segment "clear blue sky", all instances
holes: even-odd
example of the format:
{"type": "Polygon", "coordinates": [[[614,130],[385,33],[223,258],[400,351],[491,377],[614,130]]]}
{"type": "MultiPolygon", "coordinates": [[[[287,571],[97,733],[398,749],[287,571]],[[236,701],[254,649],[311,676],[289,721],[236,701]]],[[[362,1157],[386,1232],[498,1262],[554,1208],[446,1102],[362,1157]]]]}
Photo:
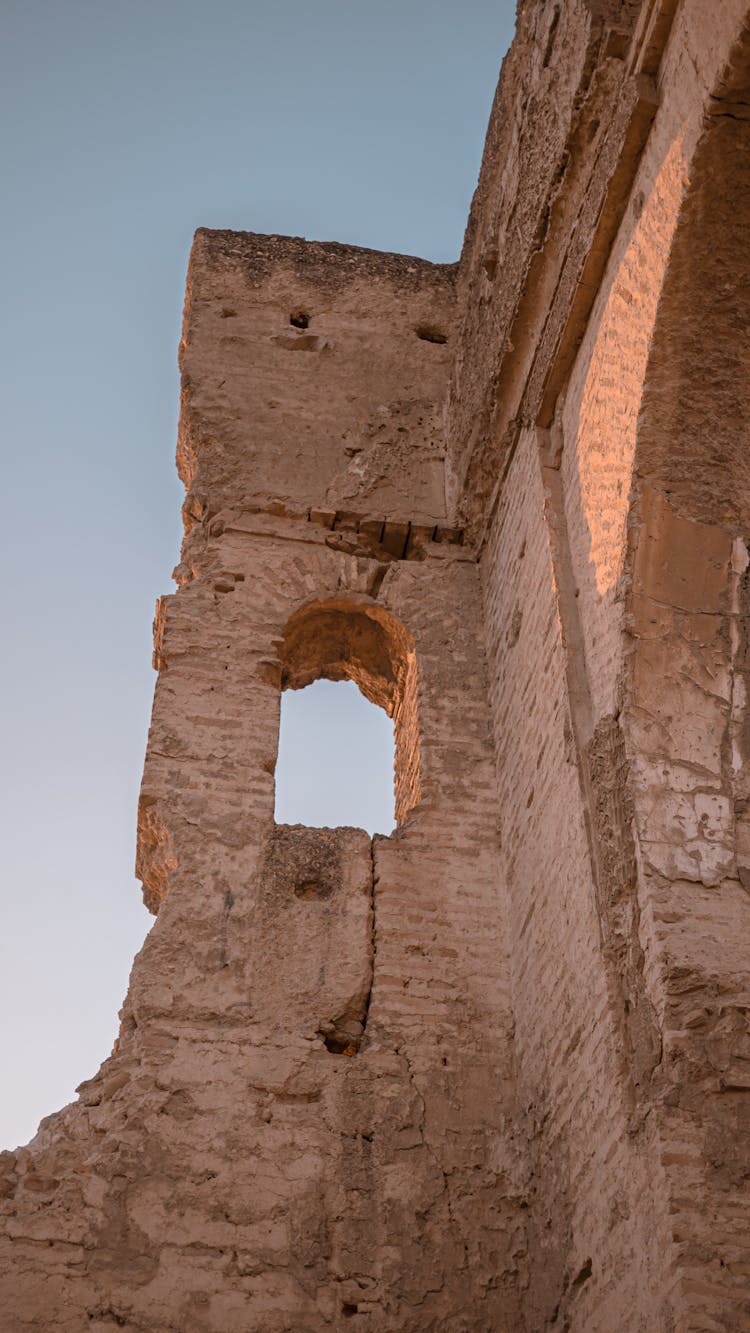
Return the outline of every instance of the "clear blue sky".
{"type": "Polygon", "coordinates": [[[111,1046],[132,957],[150,923],[133,876],[135,812],[152,692],[150,628],[155,597],[171,588],[170,573],[178,558],[180,490],[173,465],[178,387],[176,357],[188,249],[196,226],[230,227],[340,240],[447,261],[458,257],[499,66],[513,32],[513,0],[276,0],[4,0],[0,75],[2,211],[0,393],[4,470],[5,651],[2,656],[2,921],[0,971],[4,1095],[0,1107],[0,1148],[30,1138],[40,1117],[70,1100],[77,1082],[92,1075],[111,1046]]]}

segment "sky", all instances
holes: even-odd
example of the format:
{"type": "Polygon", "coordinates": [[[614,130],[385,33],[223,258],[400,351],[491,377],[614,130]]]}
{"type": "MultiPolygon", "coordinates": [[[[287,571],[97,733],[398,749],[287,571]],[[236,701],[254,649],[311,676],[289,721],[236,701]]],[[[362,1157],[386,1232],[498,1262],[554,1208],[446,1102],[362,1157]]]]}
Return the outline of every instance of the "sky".
{"type": "Polygon", "coordinates": [[[365,828],[369,833],[391,833],[395,827],[393,778],[394,758],[394,727],[384,710],[369,702],[354,683],[320,680],[301,690],[289,690],[282,693],[279,747],[275,774],[275,818],[277,823],[301,823],[316,827],[345,826],[365,828]],[[315,769],[320,758],[325,768],[316,780],[315,769]],[[367,763],[362,765],[361,754],[367,754],[367,763]]]}
{"type": "MultiPolygon", "coordinates": [[[[150,925],[133,872],[136,806],[153,689],[151,624],[155,599],[173,588],[170,576],[179,556],[181,491],[174,468],[178,388],[176,361],[186,264],[193,230],[202,225],[338,240],[450,262],[458,257],[500,63],[512,36],[515,0],[211,0],[4,0],[0,80],[2,212],[0,224],[0,426],[5,498],[1,536],[4,584],[5,651],[0,657],[1,800],[0,1045],[0,1148],[29,1140],[40,1118],[65,1104],[111,1050],[132,959],[150,925]]],[[[313,728],[341,724],[356,747],[380,747],[382,785],[364,796],[363,827],[392,818],[391,725],[350,686],[320,686],[283,699],[298,777],[308,750],[316,762],[310,797],[351,762],[340,756],[323,782],[313,728]]],[[[317,822],[303,781],[287,793],[301,822],[317,822]]]]}

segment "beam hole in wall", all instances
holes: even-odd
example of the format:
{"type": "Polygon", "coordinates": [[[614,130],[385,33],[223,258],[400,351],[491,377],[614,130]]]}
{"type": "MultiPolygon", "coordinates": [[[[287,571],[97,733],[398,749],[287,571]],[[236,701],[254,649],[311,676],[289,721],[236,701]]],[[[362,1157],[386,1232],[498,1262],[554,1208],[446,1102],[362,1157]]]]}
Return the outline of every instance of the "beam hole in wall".
{"type": "Polygon", "coordinates": [[[290,314],[289,321],[290,325],[298,329],[306,329],[309,327],[310,317],[305,311],[297,311],[290,314]]]}
{"type": "Polygon", "coordinates": [[[443,345],[447,343],[448,339],[447,335],[432,326],[426,325],[419,325],[416,330],[417,337],[422,340],[436,344],[443,345]]]}
{"type": "Polygon", "coordinates": [[[281,680],[285,694],[282,698],[279,752],[276,770],[276,822],[328,827],[352,826],[383,833],[391,832],[395,823],[401,825],[420,799],[420,750],[417,711],[417,663],[411,634],[391,613],[366,598],[343,596],[316,600],[299,609],[289,620],[282,643],[281,680]],[[364,801],[355,814],[354,797],[364,801]],[[337,790],[336,805],[330,802],[337,790]]]}

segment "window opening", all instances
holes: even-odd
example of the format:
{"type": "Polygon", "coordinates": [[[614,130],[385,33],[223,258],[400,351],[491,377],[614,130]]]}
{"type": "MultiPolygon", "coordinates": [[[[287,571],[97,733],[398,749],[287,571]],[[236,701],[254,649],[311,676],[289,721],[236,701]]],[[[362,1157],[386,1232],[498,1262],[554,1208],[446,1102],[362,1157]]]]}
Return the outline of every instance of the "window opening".
{"type": "MultiPolygon", "coordinates": [[[[386,608],[359,594],[343,594],[309,601],[289,618],[280,647],[281,691],[301,691],[317,681],[354,683],[365,698],[392,719],[395,748],[394,784],[396,825],[402,826],[421,799],[420,744],[417,710],[417,663],[413,639],[404,625],[386,608]]],[[[352,775],[367,759],[360,753],[347,767],[352,775]]],[[[327,750],[328,738],[324,737],[319,745],[321,754],[327,750]]]]}
{"type": "Polygon", "coordinates": [[[276,823],[324,827],[354,826],[370,833],[390,834],[395,826],[394,807],[394,745],[393,724],[384,709],[366,699],[354,682],[320,679],[304,688],[286,690],[282,693],[278,759],[276,769],[276,823]]]}

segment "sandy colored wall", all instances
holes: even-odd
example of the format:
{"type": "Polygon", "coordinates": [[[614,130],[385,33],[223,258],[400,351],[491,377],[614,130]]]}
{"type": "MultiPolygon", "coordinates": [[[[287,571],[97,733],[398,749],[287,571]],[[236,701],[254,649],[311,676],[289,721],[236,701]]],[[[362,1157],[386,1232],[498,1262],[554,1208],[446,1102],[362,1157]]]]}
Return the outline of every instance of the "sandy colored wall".
{"type": "Polygon", "coordinates": [[[178,463],[187,491],[187,508],[200,514],[209,496],[212,509],[286,509],[291,513],[351,511],[371,519],[388,517],[432,525],[445,518],[443,471],[442,398],[456,336],[455,267],[341,245],[201,229],[196,236],[190,260],[181,350],[182,400],[178,463]]]}
{"type": "Polygon", "coordinates": [[[377,1328],[458,1327],[478,1310],[486,1330],[516,1323],[525,1244],[514,1120],[512,1029],[480,591],[475,558],[441,519],[443,435],[430,434],[427,474],[420,431],[397,434],[419,391],[419,412],[434,422],[447,373],[446,344],[419,337],[420,321],[440,307],[453,276],[407,260],[334,251],[339,277],[286,291],[267,329],[267,294],[225,263],[226,251],[263,259],[266,241],[220,238],[219,259],[200,233],[191,265],[183,354],[188,382],[181,423],[180,458],[194,457],[178,593],[160,602],[155,629],[157,685],[140,805],[139,874],[158,919],[134,968],[117,1050],[75,1105],[48,1121],[31,1147],[5,1158],[7,1233],[15,1267],[4,1269],[3,1302],[12,1328],[197,1330],[217,1333],[347,1326],[352,1318],[377,1328]],[[274,826],[274,777],[282,683],[301,684],[319,669],[322,654],[334,677],[341,666],[393,712],[412,776],[401,796],[401,826],[391,837],[274,826]],[[326,512],[332,478],[347,461],[349,419],[378,424],[393,411],[392,430],[369,450],[380,459],[379,511],[366,484],[354,510],[326,512]],[[244,379],[237,368],[221,411],[211,397],[217,354],[213,324],[217,296],[246,335],[266,342],[244,379]],[[358,327],[320,352],[277,342],[308,335],[289,325],[287,307],[309,309],[313,328],[332,293],[364,312],[358,327]],[[289,442],[291,412],[266,418],[248,394],[278,394],[280,377],[314,443],[289,442]],[[427,513],[425,477],[440,463],[440,486],[427,513]],[[413,474],[404,465],[402,439],[414,445],[413,474]],[[55,1273],[39,1245],[51,1238],[55,1273]]]}
{"type": "MultiPolygon", "coordinates": [[[[576,238],[565,232],[559,206],[576,184],[563,157],[547,209],[545,241],[495,282],[517,284],[517,306],[500,324],[488,310],[480,328],[477,295],[469,302],[468,333],[496,350],[494,380],[475,375],[465,352],[454,380],[450,472],[467,478],[459,506],[480,535],[509,900],[519,1092],[535,1110],[536,1200],[529,1221],[544,1271],[526,1294],[530,1327],[548,1327],[556,1308],[572,1328],[740,1328],[748,1317],[746,1182],[740,1162],[749,1160],[744,1067],[750,923],[743,874],[745,802],[744,573],[747,422],[744,363],[747,323],[745,246],[738,241],[747,219],[746,5],[683,6],[661,16],[645,6],[623,66],[624,87],[648,68],[652,102],[648,134],[630,165],[629,189],[576,345],[545,349],[576,238]],[[493,413],[466,453],[465,406],[484,392],[493,413]],[[554,297],[537,312],[528,294],[545,262],[557,276],[554,297]],[[472,475],[493,478],[480,503],[472,475]]],[[[501,176],[491,156],[485,162],[460,282],[481,287],[486,201],[501,176]]],[[[619,105],[599,120],[588,163],[578,160],[580,233],[608,139],[618,135],[619,105]]],[[[574,137],[596,96],[593,78],[572,122],[574,137]]],[[[594,254],[612,191],[587,242],[594,254]]],[[[628,156],[626,132],[615,177],[628,156]]]]}

